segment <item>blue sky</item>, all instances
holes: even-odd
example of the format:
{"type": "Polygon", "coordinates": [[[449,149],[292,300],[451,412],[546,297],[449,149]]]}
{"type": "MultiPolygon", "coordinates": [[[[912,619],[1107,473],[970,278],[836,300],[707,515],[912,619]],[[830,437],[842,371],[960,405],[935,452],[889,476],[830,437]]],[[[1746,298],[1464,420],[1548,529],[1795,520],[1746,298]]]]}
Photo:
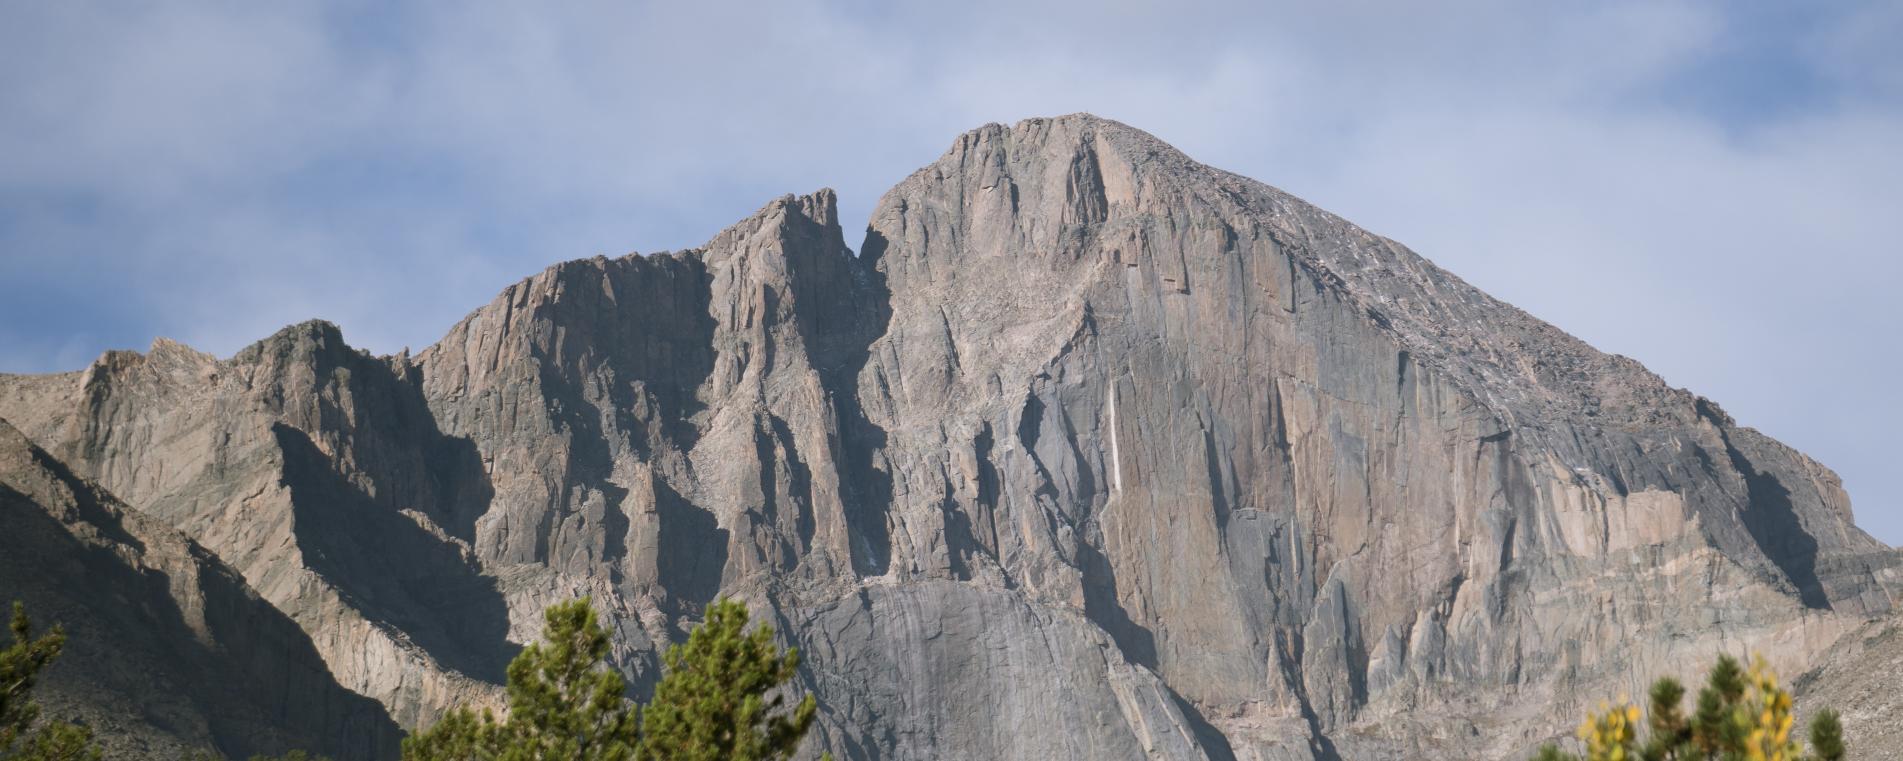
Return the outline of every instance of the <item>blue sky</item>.
{"type": "Polygon", "coordinates": [[[79,369],[105,348],[142,348],[160,334],[224,355],[284,324],[319,316],[339,323],[352,343],[382,352],[426,345],[505,285],[560,259],[694,246],[779,194],[836,187],[849,229],[859,227],[880,192],[941,153],[958,132],[989,122],[1086,110],[1142,127],[1209,163],[1280,186],[1406,244],[1486,290],[1719,402],[1736,417],[1814,455],[1844,476],[1862,525],[1891,543],[1903,542],[1903,488],[1891,474],[1903,412],[1898,393],[1903,257],[1895,227],[1903,197],[1903,7],[1895,3],[1124,3],[414,3],[88,3],[0,0],[0,372],[79,369]]]}

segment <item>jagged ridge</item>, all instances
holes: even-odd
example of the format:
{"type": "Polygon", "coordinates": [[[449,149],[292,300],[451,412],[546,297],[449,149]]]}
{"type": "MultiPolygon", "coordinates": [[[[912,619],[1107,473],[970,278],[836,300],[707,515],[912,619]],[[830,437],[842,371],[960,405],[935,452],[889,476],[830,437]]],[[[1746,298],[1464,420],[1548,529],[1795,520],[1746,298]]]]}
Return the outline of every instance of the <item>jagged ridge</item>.
{"type": "Polygon", "coordinates": [[[1847,496],[1828,469],[1732,421],[1713,405],[1485,295],[1403,248],[1262,184],[1199,165],[1141,131],[1084,114],[976,129],[880,200],[857,257],[844,243],[831,191],[777,200],[695,250],[561,263],[508,289],[415,357],[369,358],[324,324],[299,325],[221,362],[166,342],[147,355],[109,354],[82,375],[0,379],[0,410],[77,471],[201,540],[307,631],[338,680],[414,725],[455,701],[484,698],[512,646],[531,637],[543,604],[591,593],[616,630],[616,660],[646,689],[655,655],[714,594],[744,595],[810,654],[801,686],[822,698],[820,742],[844,758],[1001,757],[1407,758],[1441,750],[1504,758],[1569,725],[1576,708],[1722,648],[1767,647],[1801,668],[1844,632],[1893,607],[1897,557],[1852,524],[1847,496]]]}

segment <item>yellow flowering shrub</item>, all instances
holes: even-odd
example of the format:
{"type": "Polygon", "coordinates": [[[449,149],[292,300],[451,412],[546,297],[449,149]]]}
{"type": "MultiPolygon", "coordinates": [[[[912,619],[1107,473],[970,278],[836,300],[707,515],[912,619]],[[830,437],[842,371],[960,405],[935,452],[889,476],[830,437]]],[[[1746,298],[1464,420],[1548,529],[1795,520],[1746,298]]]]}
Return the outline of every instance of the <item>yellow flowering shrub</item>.
{"type": "Polygon", "coordinates": [[[1566,752],[1554,744],[1543,747],[1535,761],[1841,761],[1845,753],[1838,716],[1826,708],[1811,723],[1809,735],[1811,753],[1805,754],[1793,737],[1793,700],[1762,657],[1754,657],[1748,671],[1730,656],[1721,656],[1708,674],[1707,684],[1699,692],[1692,715],[1685,715],[1679,705],[1686,691],[1675,679],[1658,679],[1650,693],[1650,717],[1645,716],[1638,705],[1622,698],[1617,705],[1604,703],[1580,725],[1577,734],[1584,756],[1566,752]]]}
{"type": "Polygon", "coordinates": [[[1749,675],[1751,690],[1750,700],[1738,710],[1745,714],[1755,708],[1756,714],[1743,716],[1747,721],[1745,756],[1748,761],[1799,761],[1801,750],[1790,738],[1794,718],[1792,714],[1792,699],[1789,693],[1778,687],[1776,676],[1770,670],[1762,656],[1755,656],[1749,675]]]}
{"type": "Polygon", "coordinates": [[[1590,715],[1577,731],[1578,737],[1586,744],[1586,761],[1629,761],[1637,757],[1631,753],[1637,742],[1637,729],[1642,714],[1638,706],[1622,699],[1620,706],[1611,706],[1602,702],[1600,712],[1590,715]]]}

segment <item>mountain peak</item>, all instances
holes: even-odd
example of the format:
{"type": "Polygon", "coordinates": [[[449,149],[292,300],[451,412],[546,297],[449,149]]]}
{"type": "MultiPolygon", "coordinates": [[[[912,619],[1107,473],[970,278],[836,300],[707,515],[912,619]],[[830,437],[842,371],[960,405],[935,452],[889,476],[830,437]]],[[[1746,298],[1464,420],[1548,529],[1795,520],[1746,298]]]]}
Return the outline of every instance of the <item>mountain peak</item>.
{"type": "Polygon", "coordinates": [[[216,551],[307,628],[338,681],[414,724],[483,689],[550,600],[590,594],[613,632],[614,660],[642,686],[702,605],[721,595],[748,598],[803,650],[802,682],[821,702],[819,740],[841,758],[1052,757],[1287,758],[1519,757],[1639,670],[1706,658],[1713,643],[1781,646],[1788,670],[1814,662],[1837,636],[1892,608],[1900,559],[1855,528],[1842,487],[1820,464],[1732,421],[1714,406],[1477,290],[1407,249],[1267,185],[1200,164],[1147,133],[1099,116],[1076,114],[973,129],[878,200],[860,257],[845,247],[832,190],[779,197],[688,251],[563,262],[510,286],[411,361],[358,361],[332,325],[305,322],[251,347],[219,372],[132,372],[155,362],[112,356],[128,384],[0,378],[0,411],[72,468],[216,551]]]}

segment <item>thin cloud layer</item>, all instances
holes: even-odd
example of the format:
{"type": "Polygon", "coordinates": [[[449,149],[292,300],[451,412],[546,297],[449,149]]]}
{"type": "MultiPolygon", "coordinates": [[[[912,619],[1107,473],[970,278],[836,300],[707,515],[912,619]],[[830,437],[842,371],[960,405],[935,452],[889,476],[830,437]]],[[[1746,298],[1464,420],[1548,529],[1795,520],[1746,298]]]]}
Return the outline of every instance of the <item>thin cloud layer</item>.
{"type": "Polygon", "coordinates": [[[338,322],[353,343],[382,353],[426,344],[506,284],[561,259],[692,246],[781,193],[837,187],[849,225],[859,225],[884,189],[939,154],[957,133],[986,122],[1088,110],[1147,129],[1204,161],[1275,184],[1406,244],[1492,293],[1720,402],[1736,416],[1818,457],[1844,475],[1863,524],[1888,541],[1903,541],[1903,488],[1888,478],[1890,441],[1903,416],[1885,381],[1903,372],[1892,347],[1903,320],[1889,290],[1903,272],[1889,231],[1903,175],[1903,13],[1893,4],[1598,3],[1556,8],[1499,1],[1410,6],[1356,2],[1268,9],[1255,3],[975,3],[423,5],[0,3],[0,283],[0,372],[78,369],[104,348],[142,347],[161,334],[225,355],[287,323],[319,316],[338,322]]]}

